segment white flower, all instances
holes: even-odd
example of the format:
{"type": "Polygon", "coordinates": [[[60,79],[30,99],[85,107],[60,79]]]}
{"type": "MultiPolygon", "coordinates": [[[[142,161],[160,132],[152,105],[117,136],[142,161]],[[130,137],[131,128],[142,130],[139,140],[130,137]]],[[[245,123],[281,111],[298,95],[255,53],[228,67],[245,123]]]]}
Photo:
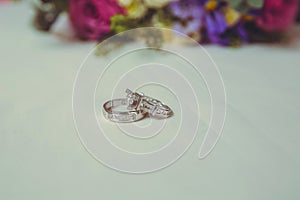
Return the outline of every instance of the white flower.
{"type": "Polygon", "coordinates": [[[118,0],[119,4],[122,6],[128,6],[133,3],[134,0],[118,0]]]}
{"type": "Polygon", "coordinates": [[[147,8],[143,3],[141,3],[134,1],[136,2],[134,2],[127,7],[127,11],[129,16],[133,18],[140,18],[144,16],[145,15],[146,15],[148,9],[147,8]]]}
{"type": "Polygon", "coordinates": [[[144,0],[144,4],[145,3],[147,7],[152,8],[160,8],[164,6],[165,6],[171,2],[175,1],[179,1],[177,0],[144,0]]]}

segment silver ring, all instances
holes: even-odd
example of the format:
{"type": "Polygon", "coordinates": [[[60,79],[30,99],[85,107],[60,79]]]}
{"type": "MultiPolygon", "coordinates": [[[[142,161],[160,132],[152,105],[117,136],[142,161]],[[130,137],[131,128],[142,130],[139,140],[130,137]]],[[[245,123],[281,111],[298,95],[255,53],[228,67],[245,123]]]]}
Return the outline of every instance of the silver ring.
{"type": "Polygon", "coordinates": [[[116,109],[117,107],[126,106],[129,108],[129,103],[127,98],[122,98],[124,99],[116,99],[108,101],[103,105],[104,112],[103,113],[105,117],[111,121],[119,123],[126,123],[138,121],[144,118],[146,114],[143,110],[130,109],[127,111],[116,111],[116,109]]]}
{"type": "Polygon", "coordinates": [[[141,110],[146,113],[148,113],[151,117],[159,119],[165,119],[170,117],[173,116],[173,112],[171,108],[164,104],[160,101],[156,99],[146,96],[145,95],[141,93],[133,92],[131,90],[127,89],[126,91],[129,105],[127,109],[141,110]]]}

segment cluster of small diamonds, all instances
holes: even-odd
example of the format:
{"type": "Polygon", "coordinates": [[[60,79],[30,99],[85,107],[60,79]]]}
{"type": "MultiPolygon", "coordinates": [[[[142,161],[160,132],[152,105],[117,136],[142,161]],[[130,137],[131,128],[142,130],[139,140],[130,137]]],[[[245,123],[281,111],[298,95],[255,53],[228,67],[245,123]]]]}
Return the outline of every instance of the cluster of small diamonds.
{"type": "Polygon", "coordinates": [[[169,114],[170,116],[171,111],[169,107],[163,104],[163,103],[156,99],[146,96],[145,96],[142,94],[137,93],[133,92],[128,89],[126,90],[129,106],[129,108],[140,109],[144,111],[144,112],[148,112],[149,114],[153,116],[157,115],[161,115],[161,117],[168,117],[169,114]]]}

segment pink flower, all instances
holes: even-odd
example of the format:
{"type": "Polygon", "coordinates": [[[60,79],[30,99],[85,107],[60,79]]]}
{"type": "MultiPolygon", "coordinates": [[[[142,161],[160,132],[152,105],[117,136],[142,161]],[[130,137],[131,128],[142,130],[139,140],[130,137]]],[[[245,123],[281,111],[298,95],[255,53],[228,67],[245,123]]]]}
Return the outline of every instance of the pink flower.
{"type": "Polygon", "coordinates": [[[283,31],[287,29],[287,28],[291,26],[295,19],[298,8],[298,0],[265,0],[261,15],[257,17],[256,23],[258,27],[266,31],[283,31]]]}
{"type": "Polygon", "coordinates": [[[124,14],[124,9],[118,5],[118,3],[114,0],[69,0],[69,14],[71,23],[74,29],[77,36],[82,39],[91,40],[98,40],[102,38],[106,34],[110,32],[110,20],[113,15],[118,14],[124,14]]]}

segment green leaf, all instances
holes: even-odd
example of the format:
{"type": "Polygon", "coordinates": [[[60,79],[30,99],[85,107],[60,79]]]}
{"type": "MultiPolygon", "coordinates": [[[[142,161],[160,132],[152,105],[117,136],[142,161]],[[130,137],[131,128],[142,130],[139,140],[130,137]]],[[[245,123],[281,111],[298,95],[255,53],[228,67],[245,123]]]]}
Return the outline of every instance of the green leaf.
{"type": "Polygon", "coordinates": [[[263,0],[247,0],[247,2],[249,5],[250,6],[256,8],[261,8],[263,5],[263,0]]]}
{"type": "Polygon", "coordinates": [[[238,6],[244,1],[242,0],[228,0],[229,5],[234,8],[240,7],[238,6]]]}

